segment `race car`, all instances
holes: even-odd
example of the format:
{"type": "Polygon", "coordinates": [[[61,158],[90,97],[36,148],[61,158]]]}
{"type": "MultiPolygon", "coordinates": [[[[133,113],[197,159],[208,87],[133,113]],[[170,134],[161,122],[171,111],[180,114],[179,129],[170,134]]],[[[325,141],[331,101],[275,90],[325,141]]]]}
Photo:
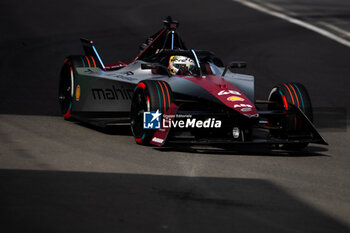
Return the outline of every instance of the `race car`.
{"type": "Polygon", "coordinates": [[[64,119],[73,119],[104,127],[109,126],[130,124],[132,133],[137,144],[162,146],[168,144],[210,144],[217,145],[266,143],[280,148],[293,149],[302,149],[310,143],[327,144],[313,124],[313,115],[310,97],[305,87],[298,83],[283,83],[273,87],[266,100],[254,100],[254,76],[236,73],[232,70],[246,68],[246,62],[234,61],[226,65],[210,51],[188,49],[177,31],[179,23],[169,17],[163,21],[164,27],[145,41],[140,47],[140,54],[130,62],[119,62],[112,64],[104,64],[92,40],[80,39],[86,55],[68,56],[65,60],[60,73],[59,92],[59,102],[64,119]]]}

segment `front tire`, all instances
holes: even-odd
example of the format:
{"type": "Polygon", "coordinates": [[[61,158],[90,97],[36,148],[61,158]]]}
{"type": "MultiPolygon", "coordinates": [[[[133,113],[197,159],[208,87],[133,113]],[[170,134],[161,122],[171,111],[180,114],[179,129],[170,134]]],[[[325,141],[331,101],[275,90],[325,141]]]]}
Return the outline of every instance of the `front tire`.
{"type": "Polygon", "coordinates": [[[144,145],[148,145],[150,142],[156,130],[152,129],[143,129],[143,112],[158,111],[163,114],[167,112],[173,102],[173,98],[171,89],[167,82],[163,81],[149,80],[145,80],[138,83],[136,88],[132,99],[131,110],[131,129],[136,143],[144,145]]]}
{"type": "MultiPolygon", "coordinates": [[[[308,118],[312,123],[313,119],[313,114],[311,100],[308,93],[306,89],[302,84],[296,83],[283,83],[276,86],[270,92],[268,100],[277,103],[275,104],[269,104],[269,110],[288,110],[291,104],[299,108],[308,118]]],[[[269,123],[275,126],[280,126],[282,129],[271,129],[270,132],[273,137],[280,138],[287,138],[288,135],[295,134],[299,134],[303,132],[304,125],[302,120],[298,118],[295,114],[289,114],[286,118],[280,119],[272,119],[269,123]]],[[[285,149],[299,150],[306,147],[309,143],[296,143],[294,144],[287,144],[283,145],[284,150],[285,149]]]]}

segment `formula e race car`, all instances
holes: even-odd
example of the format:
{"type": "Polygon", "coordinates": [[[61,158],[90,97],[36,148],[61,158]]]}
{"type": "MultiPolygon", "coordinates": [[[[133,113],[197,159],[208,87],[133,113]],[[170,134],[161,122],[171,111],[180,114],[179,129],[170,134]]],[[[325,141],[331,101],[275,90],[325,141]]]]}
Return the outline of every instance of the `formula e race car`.
{"type": "Polygon", "coordinates": [[[95,47],[93,41],[81,38],[85,54],[80,56],[70,56],[66,58],[61,70],[59,86],[59,102],[64,118],[77,120],[100,126],[106,126],[130,124],[132,133],[137,143],[145,145],[150,144],[161,146],[168,143],[227,145],[237,143],[267,143],[281,148],[296,149],[304,148],[310,143],[327,144],[317,131],[312,122],[313,116],[310,98],[304,86],[298,83],[283,83],[273,87],[267,100],[254,100],[254,76],[231,72],[232,69],[246,67],[246,62],[232,62],[226,65],[210,51],[188,49],[177,32],[178,23],[169,17],[164,21],[164,27],[158,32],[147,39],[140,47],[141,53],[131,62],[118,62],[114,64],[104,64],[95,47]]]}

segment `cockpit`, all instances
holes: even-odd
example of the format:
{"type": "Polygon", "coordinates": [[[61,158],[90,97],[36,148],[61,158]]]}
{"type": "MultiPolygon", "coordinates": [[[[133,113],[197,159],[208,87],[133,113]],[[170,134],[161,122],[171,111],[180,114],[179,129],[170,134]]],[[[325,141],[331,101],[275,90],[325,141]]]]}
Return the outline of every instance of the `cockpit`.
{"type": "Polygon", "coordinates": [[[190,75],[197,76],[210,75],[213,73],[208,62],[215,62],[215,58],[213,53],[209,51],[191,50],[187,49],[184,43],[176,31],[179,25],[178,21],[173,21],[170,16],[164,21],[165,28],[150,37],[140,46],[141,52],[133,61],[140,60],[148,63],[150,65],[143,65],[144,68],[152,69],[152,73],[174,75],[190,75]]]}

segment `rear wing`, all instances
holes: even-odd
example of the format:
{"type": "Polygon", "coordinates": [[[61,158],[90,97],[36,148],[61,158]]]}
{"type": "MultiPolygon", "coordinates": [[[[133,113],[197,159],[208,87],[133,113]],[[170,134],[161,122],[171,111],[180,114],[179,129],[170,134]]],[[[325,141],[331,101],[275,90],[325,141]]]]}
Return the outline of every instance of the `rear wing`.
{"type": "Polygon", "coordinates": [[[104,70],[106,69],[104,64],[101,59],[94,45],[94,42],[91,40],[86,39],[84,38],[80,38],[80,40],[81,42],[86,55],[88,56],[92,56],[97,57],[99,62],[101,66],[104,70]]]}

